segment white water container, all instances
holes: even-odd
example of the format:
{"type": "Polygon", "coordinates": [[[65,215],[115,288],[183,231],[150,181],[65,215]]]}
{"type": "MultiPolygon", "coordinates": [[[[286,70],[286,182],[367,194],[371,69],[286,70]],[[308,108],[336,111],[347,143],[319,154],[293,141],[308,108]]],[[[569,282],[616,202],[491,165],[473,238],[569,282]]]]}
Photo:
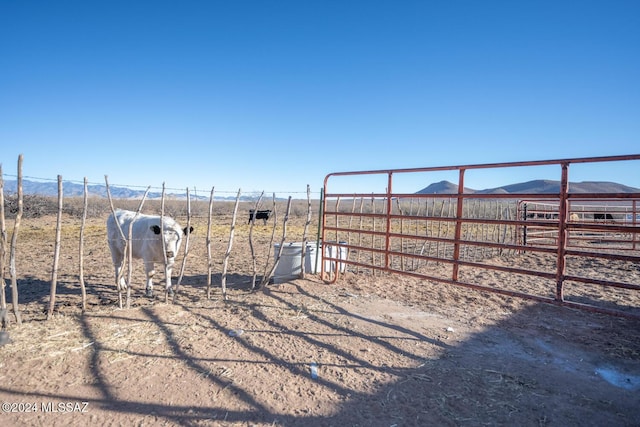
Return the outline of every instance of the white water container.
{"type": "MultiPolygon", "coordinates": [[[[292,242],[283,244],[280,260],[274,272],[273,283],[276,284],[300,278],[302,258],[302,242],[292,242]]],[[[305,272],[311,274],[320,274],[320,259],[317,260],[318,248],[318,243],[314,241],[308,242],[305,254],[305,272]]],[[[348,252],[348,248],[339,246],[334,242],[328,241],[324,246],[324,256],[341,260],[347,260],[348,252]]],[[[336,273],[336,264],[340,273],[346,272],[346,263],[334,260],[326,260],[324,266],[324,273],[336,273]]],[[[274,262],[277,257],[278,252],[280,248],[280,244],[274,244],[274,262]]],[[[340,240],[339,244],[345,245],[348,243],[340,240]]],[[[323,250],[323,246],[320,242],[319,249],[323,250]]]]}
{"type": "MultiPolygon", "coordinates": [[[[301,273],[302,253],[303,242],[285,243],[282,247],[282,254],[274,272],[273,283],[280,283],[299,278],[301,273]]],[[[307,242],[305,256],[305,272],[315,274],[316,246],[316,242],[307,242]]],[[[277,258],[278,252],[280,248],[280,244],[274,244],[274,262],[277,258]]]]}
{"type": "MultiPolygon", "coordinates": [[[[324,258],[334,258],[340,260],[347,260],[348,254],[348,248],[336,245],[336,242],[327,241],[324,245],[324,258]]],[[[336,273],[336,265],[337,263],[337,268],[340,273],[344,273],[346,270],[346,263],[341,262],[333,260],[326,260],[324,266],[324,273],[336,273]]],[[[348,243],[345,241],[341,241],[337,244],[345,245],[348,243]]]]}

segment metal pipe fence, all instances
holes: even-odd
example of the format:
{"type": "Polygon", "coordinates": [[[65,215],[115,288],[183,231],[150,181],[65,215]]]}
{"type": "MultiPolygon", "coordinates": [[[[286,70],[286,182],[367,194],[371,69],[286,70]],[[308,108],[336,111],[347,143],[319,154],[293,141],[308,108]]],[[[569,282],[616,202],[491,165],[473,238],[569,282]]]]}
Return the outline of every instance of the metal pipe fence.
{"type": "Polygon", "coordinates": [[[640,317],[640,232],[639,193],[571,193],[569,186],[569,167],[573,164],[599,163],[640,160],[640,155],[602,157],[475,165],[331,173],[325,177],[322,206],[322,241],[337,246],[349,256],[341,258],[322,252],[321,274],[328,282],[336,282],[340,269],[326,273],[323,266],[338,262],[345,264],[349,273],[377,275],[388,273],[402,274],[437,283],[442,283],[564,306],[629,317],[640,317]],[[529,166],[553,166],[559,169],[559,190],[553,193],[537,194],[481,194],[465,191],[465,175],[468,171],[508,168],[524,168],[529,166]],[[457,191],[453,194],[394,193],[394,178],[402,174],[432,173],[453,170],[458,176],[457,191]],[[340,193],[332,191],[333,183],[348,176],[382,177],[387,187],[382,191],[367,193],[340,193]]]}

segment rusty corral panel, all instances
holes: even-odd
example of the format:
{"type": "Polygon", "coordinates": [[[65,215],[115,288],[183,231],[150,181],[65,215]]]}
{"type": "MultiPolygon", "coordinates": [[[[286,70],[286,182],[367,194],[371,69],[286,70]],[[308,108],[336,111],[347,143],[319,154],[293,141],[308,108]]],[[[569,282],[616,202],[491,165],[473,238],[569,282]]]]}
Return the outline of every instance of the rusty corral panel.
{"type": "Polygon", "coordinates": [[[609,163],[614,168],[617,161],[637,162],[640,171],[640,155],[617,156],[425,168],[344,172],[328,174],[324,182],[322,210],[322,239],[327,249],[337,247],[339,251],[322,251],[321,273],[327,281],[335,282],[344,271],[356,274],[398,273],[425,280],[425,286],[437,282],[620,316],[640,318],[640,193],[572,193],[569,187],[569,169],[572,164],[609,163]],[[557,166],[559,191],[549,194],[483,194],[465,193],[465,173],[472,170],[537,167],[557,166]],[[393,193],[394,175],[453,171],[458,177],[456,194],[393,193]],[[349,176],[382,178],[386,187],[369,192],[339,193],[331,192],[331,184],[349,176]]]}

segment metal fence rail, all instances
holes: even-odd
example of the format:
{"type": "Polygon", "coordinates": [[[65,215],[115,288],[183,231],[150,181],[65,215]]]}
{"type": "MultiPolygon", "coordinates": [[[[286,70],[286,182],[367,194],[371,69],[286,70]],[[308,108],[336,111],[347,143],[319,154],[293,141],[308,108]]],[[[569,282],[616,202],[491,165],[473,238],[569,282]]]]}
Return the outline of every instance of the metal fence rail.
{"type": "Polygon", "coordinates": [[[397,273],[437,282],[610,314],[640,318],[640,203],[640,193],[572,193],[569,188],[569,167],[573,164],[631,161],[640,161],[640,155],[617,156],[459,166],[331,173],[325,177],[322,208],[322,241],[337,245],[348,256],[338,259],[323,251],[321,270],[324,278],[332,282],[338,280],[339,270],[325,271],[324,266],[337,262],[346,263],[347,271],[357,274],[397,273]],[[528,167],[529,166],[558,166],[560,190],[552,194],[478,194],[465,191],[465,172],[472,170],[528,167]],[[394,177],[403,174],[441,172],[452,171],[458,175],[457,194],[393,193],[394,177]],[[384,191],[369,193],[338,193],[330,191],[334,181],[349,176],[382,176],[386,185],[384,191]],[[490,272],[502,274],[492,281],[482,280],[490,272]]]}
{"type": "MultiPolygon", "coordinates": [[[[623,250],[637,250],[640,243],[636,234],[624,232],[624,229],[617,228],[616,225],[635,226],[640,224],[640,206],[636,200],[602,199],[592,199],[577,198],[569,200],[568,227],[567,247],[593,248],[593,242],[606,243],[610,249],[623,250]]],[[[525,226],[522,231],[522,241],[528,244],[546,245],[545,244],[557,245],[558,230],[559,204],[552,201],[538,201],[534,202],[523,200],[518,202],[517,212],[519,217],[525,220],[544,220],[544,226],[525,226]]]]}

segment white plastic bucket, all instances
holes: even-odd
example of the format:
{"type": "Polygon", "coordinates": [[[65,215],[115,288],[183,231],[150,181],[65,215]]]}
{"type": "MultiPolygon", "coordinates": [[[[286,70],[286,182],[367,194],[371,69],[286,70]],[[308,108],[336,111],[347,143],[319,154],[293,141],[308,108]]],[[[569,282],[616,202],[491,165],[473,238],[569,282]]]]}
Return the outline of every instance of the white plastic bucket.
{"type": "MultiPolygon", "coordinates": [[[[292,242],[290,243],[285,243],[282,248],[282,254],[274,272],[273,283],[280,283],[299,278],[301,273],[302,251],[302,242],[292,242]]],[[[305,254],[305,272],[312,274],[320,273],[320,260],[317,260],[318,248],[318,243],[314,241],[308,242],[305,254]]],[[[337,246],[335,242],[327,242],[324,246],[324,256],[341,260],[347,260],[348,252],[348,248],[337,246]]],[[[334,260],[326,260],[324,266],[324,273],[336,273],[336,263],[340,273],[346,272],[346,263],[341,262],[334,260]]],[[[277,257],[280,248],[280,244],[274,244],[274,262],[277,257]]],[[[340,241],[339,244],[347,245],[347,242],[340,241]]],[[[323,246],[321,243],[319,249],[322,250],[323,246]]]]}

